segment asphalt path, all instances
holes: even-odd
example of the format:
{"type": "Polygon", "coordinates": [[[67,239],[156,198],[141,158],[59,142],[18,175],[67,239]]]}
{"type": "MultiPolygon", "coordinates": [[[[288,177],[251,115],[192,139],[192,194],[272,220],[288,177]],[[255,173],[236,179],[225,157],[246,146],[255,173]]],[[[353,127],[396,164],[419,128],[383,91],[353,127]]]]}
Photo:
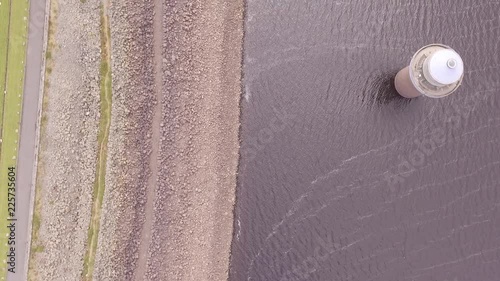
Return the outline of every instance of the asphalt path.
{"type": "Polygon", "coordinates": [[[30,7],[28,41],[27,52],[22,116],[18,159],[16,201],[16,273],[8,273],[7,280],[12,281],[23,280],[27,280],[27,270],[31,232],[32,204],[34,188],[34,175],[36,163],[36,151],[38,147],[38,135],[40,102],[42,79],[44,41],[46,17],[46,0],[30,0],[30,7]]]}

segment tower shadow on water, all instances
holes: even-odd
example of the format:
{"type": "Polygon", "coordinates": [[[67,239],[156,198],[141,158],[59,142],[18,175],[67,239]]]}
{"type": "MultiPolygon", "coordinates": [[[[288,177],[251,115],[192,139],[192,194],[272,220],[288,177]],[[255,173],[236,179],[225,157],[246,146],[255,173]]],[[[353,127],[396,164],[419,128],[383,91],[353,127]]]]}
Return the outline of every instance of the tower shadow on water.
{"type": "Polygon", "coordinates": [[[378,105],[380,106],[392,104],[396,107],[405,107],[411,103],[411,99],[404,98],[398,93],[395,87],[394,79],[398,71],[394,70],[395,71],[391,71],[378,74],[371,78],[371,80],[368,84],[368,89],[365,89],[364,95],[371,105],[378,105]]]}

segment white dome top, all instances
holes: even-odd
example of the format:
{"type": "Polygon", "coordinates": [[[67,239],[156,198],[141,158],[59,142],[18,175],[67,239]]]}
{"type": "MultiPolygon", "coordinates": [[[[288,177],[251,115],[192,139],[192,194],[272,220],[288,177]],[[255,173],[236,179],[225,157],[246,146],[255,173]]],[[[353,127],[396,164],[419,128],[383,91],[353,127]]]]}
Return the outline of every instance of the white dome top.
{"type": "Polygon", "coordinates": [[[432,78],[437,82],[444,85],[449,85],[454,83],[460,80],[464,72],[464,66],[463,61],[458,53],[451,49],[446,49],[444,50],[440,50],[436,52],[429,58],[428,63],[428,72],[432,78]]]}

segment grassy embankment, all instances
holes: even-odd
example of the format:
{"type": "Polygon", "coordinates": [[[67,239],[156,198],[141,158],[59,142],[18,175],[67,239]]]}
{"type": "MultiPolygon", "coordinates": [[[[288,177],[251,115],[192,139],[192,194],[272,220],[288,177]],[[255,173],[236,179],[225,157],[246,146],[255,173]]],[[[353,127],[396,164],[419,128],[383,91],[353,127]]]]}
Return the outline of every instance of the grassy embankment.
{"type": "Polygon", "coordinates": [[[111,79],[111,51],[110,42],[111,38],[109,24],[109,19],[107,13],[107,1],[105,1],[100,10],[101,26],[101,53],[100,76],[100,114],[98,140],[98,150],[96,175],[93,192],[92,214],[88,232],[87,249],[84,260],[84,266],[82,276],[82,280],[92,280],[96,252],[99,232],[99,228],[101,213],[101,209],[104,195],[105,185],[105,179],[107,155],[107,145],[109,136],[109,132],[111,120],[111,98],[112,94],[111,79]]]}
{"type": "MultiPolygon", "coordinates": [[[[28,29],[28,10],[29,4],[28,0],[1,0],[0,11],[0,91],[1,122],[0,179],[1,188],[0,199],[0,253],[4,257],[1,259],[5,261],[7,252],[10,246],[7,245],[9,231],[7,228],[7,219],[11,214],[8,210],[8,193],[7,184],[9,179],[8,174],[9,167],[17,168],[17,159],[22,106],[22,101],[24,86],[24,78],[26,54],[27,33],[28,29]]],[[[0,280],[6,277],[7,269],[7,264],[4,262],[0,262],[0,280]]]]}
{"type": "MultiPolygon", "coordinates": [[[[9,33],[10,5],[10,0],[0,0],[0,128],[2,127],[3,119],[3,114],[4,96],[6,83],[7,57],[9,33]]],[[[0,139],[1,137],[1,129],[0,131],[0,139]]]]}

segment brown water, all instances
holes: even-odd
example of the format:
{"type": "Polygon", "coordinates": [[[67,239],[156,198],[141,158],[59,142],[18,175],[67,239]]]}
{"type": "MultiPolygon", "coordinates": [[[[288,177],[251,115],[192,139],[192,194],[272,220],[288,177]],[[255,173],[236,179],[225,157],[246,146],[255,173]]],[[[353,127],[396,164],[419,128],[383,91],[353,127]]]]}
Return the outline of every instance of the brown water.
{"type": "Polygon", "coordinates": [[[420,1],[358,0],[342,1],[320,0],[247,0],[244,71],[245,96],[242,102],[242,143],[230,280],[404,280],[415,281],[428,280],[455,281],[500,280],[500,1],[470,1],[460,0],[420,1]],[[439,100],[421,97],[410,101],[396,95],[392,80],[397,71],[407,65],[414,52],[428,43],[442,43],[451,46],[461,54],[466,64],[465,84],[453,95],[439,100]]]}

